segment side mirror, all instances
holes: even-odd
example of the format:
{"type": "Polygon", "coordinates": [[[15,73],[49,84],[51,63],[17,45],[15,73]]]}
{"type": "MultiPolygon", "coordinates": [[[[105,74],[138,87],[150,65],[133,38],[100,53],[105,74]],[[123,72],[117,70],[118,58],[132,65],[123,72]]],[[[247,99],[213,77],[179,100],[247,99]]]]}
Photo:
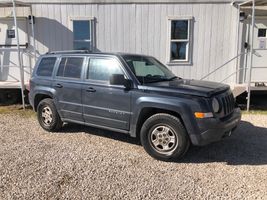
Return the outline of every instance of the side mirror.
{"type": "Polygon", "coordinates": [[[123,74],[112,74],[110,78],[110,84],[113,85],[122,85],[126,88],[124,89],[131,89],[132,85],[132,81],[127,79],[126,80],[123,74]]]}

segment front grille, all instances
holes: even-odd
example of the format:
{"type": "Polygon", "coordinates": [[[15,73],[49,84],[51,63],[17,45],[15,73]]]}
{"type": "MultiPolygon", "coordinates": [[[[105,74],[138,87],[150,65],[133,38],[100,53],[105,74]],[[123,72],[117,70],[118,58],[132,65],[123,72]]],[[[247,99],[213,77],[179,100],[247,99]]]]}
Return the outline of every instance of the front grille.
{"type": "Polygon", "coordinates": [[[229,114],[232,113],[233,109],[234,111],[235,105],[235,100],[233,95],[231,92],[230,94],[228,93],[229,94],[225,95],[220,98],[220,102],[222,107],[222,111],[221,111],[224,117],[225,116],[229,114]]]}

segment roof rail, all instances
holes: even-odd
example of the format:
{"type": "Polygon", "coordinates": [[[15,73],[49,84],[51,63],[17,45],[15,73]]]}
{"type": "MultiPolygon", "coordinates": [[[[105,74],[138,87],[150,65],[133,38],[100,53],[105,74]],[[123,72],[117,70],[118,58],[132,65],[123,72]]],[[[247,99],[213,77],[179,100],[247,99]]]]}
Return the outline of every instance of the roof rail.
{"type": "Polygon", "coordinates": [[[66,50],[64,51],[53,51],[45,53],[47,54],[62,54],[77,53],[90,53],[90,51],[88,50],[66,50]]]}

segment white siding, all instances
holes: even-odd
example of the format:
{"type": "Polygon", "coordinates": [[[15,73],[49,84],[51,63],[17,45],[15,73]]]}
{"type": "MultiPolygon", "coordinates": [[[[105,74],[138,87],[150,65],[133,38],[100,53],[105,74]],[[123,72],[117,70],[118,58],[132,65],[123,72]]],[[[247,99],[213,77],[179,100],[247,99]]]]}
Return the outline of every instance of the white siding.
{"type": "MultiPolygon", "coordinates": [[[[156,57],[164,63],[166,63],[167,41],[168,41],[167,16],[190,16],[194,17],[193,28],[193,50],[192,65],[173,65],[169,67],[174,73],[181,77],[188,78],[199,79],[235,56],[236,52],[236,46],[237,32],[236,28],[237,18],[236,8],[227,3],[149,3],[105,4],[33,4],[33,13],[36,17],[36,22],[35,26],[36,30],[37,48],[41,54],[54,50],[67,50],[72,48],[72,33],[69,27],[70,22],[69,18],[75,16],[88,16],[95,17],[96,21],[96,49],[102,52],[126,52],[152,55],[156,57]]],[[[235,71],[235,61],[233,61],[209,77],[208,80],[213,80],[220,81],[235,71]]],[[[232,76],[226,82],[235,82],[235,76],[232,76]]]]}

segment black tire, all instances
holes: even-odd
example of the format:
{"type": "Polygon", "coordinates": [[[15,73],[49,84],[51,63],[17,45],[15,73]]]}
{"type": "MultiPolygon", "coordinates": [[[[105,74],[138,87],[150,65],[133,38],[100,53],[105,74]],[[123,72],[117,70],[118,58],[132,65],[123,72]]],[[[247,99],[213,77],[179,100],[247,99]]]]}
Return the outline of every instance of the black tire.
{"type": "Polygon", "coordinates": [[[161,113],[152,116],[147,119],[144,123],[141,129],[140,136],[141,143],[144,148],[149,155],[156,159],[166,161],[170,161],[182,158],[188,150],[190,143],[187,132],[180,120],[176,117],[169,114],[161,113]]]}
{"type": "Polygon", "coordinates": [[[52,99],[48,98],[47,98],[45,99],[44,99],[38,104],[37,109],[37,115],[39,123],[44,130],[51,132],[55,132],[61,129],[61,128],[63,124],[55,106],[52,99]],[[46,116],[43,116],[44,115],[46,116]],[[49,117],[46,117],[47,116],[49,117]]]}

